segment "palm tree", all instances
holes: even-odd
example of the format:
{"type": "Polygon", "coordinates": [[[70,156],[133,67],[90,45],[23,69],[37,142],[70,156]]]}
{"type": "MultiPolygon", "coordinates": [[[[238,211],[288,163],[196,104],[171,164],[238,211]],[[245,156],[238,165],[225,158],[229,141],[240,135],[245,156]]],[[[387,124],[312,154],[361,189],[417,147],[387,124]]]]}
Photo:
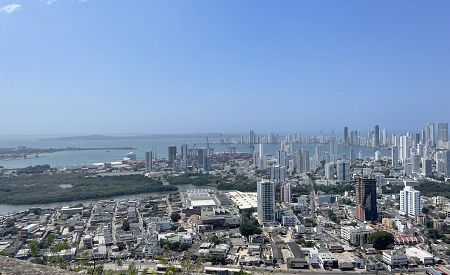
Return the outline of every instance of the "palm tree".
{"type": "Polygon", "coordinates": [[[187,274],[188,275],[198,272],[203,269],[203,264],[199,261],[195,261],[191,256],[187,256],[181,263],[181,268],[183,272],[183,274],[187,274]]]}

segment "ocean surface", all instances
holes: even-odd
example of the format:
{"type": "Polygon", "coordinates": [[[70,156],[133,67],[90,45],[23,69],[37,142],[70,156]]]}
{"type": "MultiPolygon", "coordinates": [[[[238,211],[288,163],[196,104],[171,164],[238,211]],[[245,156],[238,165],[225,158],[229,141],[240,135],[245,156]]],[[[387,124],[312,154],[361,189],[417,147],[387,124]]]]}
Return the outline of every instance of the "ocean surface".
{"type": "MultiPolygon", "coordinates": [[[[33,148],[63,148],[67,147],[94,148],[133,147],[138,159],[145,159],[145,152],[152,150],[156,153],[158,158],[167,158],[168,145],[176,145],[179,151],[181,144],[187,143],[190,148],[203,148],[206,144],[206,138],[183,138],[183,137],[136,139],[131,138],[98,140],[53,140],[38,136],[0,136],[0,148],[14,148],[18,146],[25,146],[33,148]]],[[[39,157],[4,161],[0,161],[0,166],[7,168],[20,168],[42,164],[48,164],[54,167],[61,167],[79,165],[87,165],[100,162],[111,162],[121,160],[129,150],[83,150],[81,151],[65,151],[40,155],[39,157]]],[[[38,205],[10,205],[0,204],[0,215],[13,212],[25,210],[31,207],[59,207],[78,202],[63,202],[57,203],[38,205]]],[[[219,144],[218,139],[210,138],[209,143],[210,148],[214,148],[215,152],[228,152],[230,147],[236,148],[236,152],[252,152],[252,147],[245,144],[219,144]]],[[[360,151],[363,157],[373,157],[376,150],[374,148],[362,147],[354,147],[354,152],[357,157],[360,151]]],[[[280,149],[280,144],[264,144],[264,151],[266,155],[275,155],[276,151],[280,149]]],[[[339,157],[345,154],[349,156],[350,147],[345,145],[337,145],[337,153],[339,157]]],[[[310,156],[314,155],[316,144],[296,144],[297,148],[310,149],[310,156]]],[[[147,194],[141,194],[137,195],[131,195],[117,198],[132,198],[141,197],[147,194]]],[[[326,143],[322,145],[322,152],[329,151],[329,147],[326,143]]],[[[388,151],[381,151],[382,155],[387,155],[388,151]]],[[[180,188],[196,188],[189,186],[184,186],[180,188]]],[[[93,202],[91,201],[81,201],[84,202],[93,202]]]]}

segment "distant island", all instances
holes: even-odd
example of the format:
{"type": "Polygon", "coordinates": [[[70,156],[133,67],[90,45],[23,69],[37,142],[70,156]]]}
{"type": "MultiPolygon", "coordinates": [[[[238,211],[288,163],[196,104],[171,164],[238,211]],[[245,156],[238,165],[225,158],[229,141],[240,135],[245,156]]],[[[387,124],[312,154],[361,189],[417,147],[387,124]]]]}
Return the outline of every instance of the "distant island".
{"type": "Polygon", "coordinates": [[[30,158],[37,157],[41,154],[45,154],[66,151],[78,151],[99,150],[132,150],[135,148],[130,146],[122,147],[95,147],[83,148],[75,147],[53,148],[29,148],[25,146],[20,146],[15,148],[0,148],[0,160],[13,160],[30,158]]]}
{"type": "MultiPolygon", "coordinates": [[[[190,134],[160,134],[138,135],[111,136],[109,135],[95,135],[77,136],[73,136],[50,138],[44,138],[40,140],[58,141],[62,141],[85,140],[112,140],[135,139],[147,139],[170,138],[207,138],[205,137],[212,138],[218,138],[224,135],[218,133],[194,133],[190,134]]],[[[227,136],[238,136],[240,135],[234,134],[227,134],[227,136]]]]}

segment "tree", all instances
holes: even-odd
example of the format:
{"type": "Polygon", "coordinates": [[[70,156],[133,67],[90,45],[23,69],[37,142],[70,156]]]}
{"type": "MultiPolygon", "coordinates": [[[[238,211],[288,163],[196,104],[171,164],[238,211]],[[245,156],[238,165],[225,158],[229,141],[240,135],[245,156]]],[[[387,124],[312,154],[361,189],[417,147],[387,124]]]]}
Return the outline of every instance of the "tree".
{"type": "Polygon", "coordinates": [[[169,265],[168,263],[167,268],[165,272],[165,274],[170,275],[172,275],[176,273],[177,271],[176,267],[174,265],[170,264],[169,265]]]}
{"type": "Polygon", "coordinates": [[[243,236],[247,237],[254,234],[259,234],[261,233],[261,229],[255,219],[249,219],[243,218],[240,225],[240,232],[243,236]]]}
{"type": "Polygon", "coordinates": [[[94,267],[88,268],[87,272],[88,274],[97,275],[101,275],[105,274],[104,269],[104,268],[103,264],[100,264],[94,267]]]}
{"type": "Polygon", "coordinates": [[[122,228],[124,231],[129,231],[130,229],[130,224],[128,220],[129,219],[126,219],[123,221],[122,228]]]}
{"type": "Polygon", "coordinates": [[[431,239],[435,239],[434,240],[443,238],[444,236],[439,230],[433,229],[429,229],[426,234],[427,237],[431,239]]]}
{"type": "Polygon", "coordinates": [[[181,268],[183,272],[183,274],[188,274],[186,275],[197,273],[204,268],[201,262],[199,261],[194,260],[192,257],[186,257],[181,263],[181,268]]]}
{"type": "Polygon", "coordinates": [[[164,264],[163,265],[168,263],[167,257],[166,259],[164,256],[165,255],[160,255],[159,257],[158,255],[158,260],[160,264],[164,264]]]}
{"type": "Polygon", "coordinates": [[[126,244],[122,242],[118,243],[117,244],[119,251],[121,251],[126,248],[126,244]]]}
{"type": "Polygon", "coordinates": [[[43,249],[46,249],[50,247],[52,246],[50,245],[52,245],[55,238],[55,236],[52,232],[51,234],[48,234],[45,238],[41,245],[42,250],[43,249]]]}
{"type": "Polygon", "coordinates": [[[386,249],[394,244],[394,237],[391,233],[384,231],[379,231],[370,235],[368,241],[373,244],[374,248],[380,250],[386,249]]]}
{"type": "Polygon", "coordinates": [[[212,235],[210,238],[210,242],[214,243],[216,245],[220,242],[218,237],[216,236],[218,235],[212,235]]]}
{"type": "Polygon", "coordinates": [[[130,263],[128,266],[127,275],[136,275],[138,274],[138,270],[134,262],[130,263]]]}
{"type": "Polygon", "coordinates": [[[60,242],[56,244],[51,248],[52,252],[56,253],[70,248],[69,244],[65,241],[61,242],[60,242]]]}
{"type": "Polygon", "coordinates": [[[37,240],[32,240],[29,242],[29,246],[31,253],[32,257],[38,257],[40,252],[40,248],[39,244],[37,240]]]}
{"type": "Polygon", "coordinates": [[[171,220],[174,222],[178,222],[181,217],[179,213],[177,212],[172,212],[171,216],[171,220]]]}

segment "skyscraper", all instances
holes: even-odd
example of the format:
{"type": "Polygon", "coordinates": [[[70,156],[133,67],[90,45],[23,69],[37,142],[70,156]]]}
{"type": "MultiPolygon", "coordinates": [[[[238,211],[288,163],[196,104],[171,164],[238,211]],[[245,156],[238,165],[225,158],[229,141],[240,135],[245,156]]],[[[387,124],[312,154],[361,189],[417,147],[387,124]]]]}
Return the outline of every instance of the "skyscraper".
{"type": "Polygon", "coordinates": [[[186,160],[188,157],[188,144],[182,144],[181,147],[181,158],[182,160],[186,160]]]}
{"type": "Polygon", "coordinates": [[[277,183],[280,183],[285,181],[286,177],[286,170],[285,166],[283,166],[275,165],[270,168],[271,174],[271,180],[277,183]]]}
{"type": "Polygon", "coordinates": [[[310,161],[309,150],[305,149],[302,149],[303,165],[303,173],[309,173],[310,171],[310,161]]]}
{"type": "Polygon", "coordinates": [[[256,136],[253,130],[251,130],[249,131],[248,140],[248,144],[255,144],[257,143],[256,138],[256,136]]]}
{"type": "Polygon", "coordinates": [[[385,146],[387,145],[388,141],[387,131],[388,130],[384,129],[382,131],[382,145],[385,146]]]}
{"type": "Polygon", "coordinates": [[[353,165],[351,166],[355,165],[356,161],[356,158],[355,153],[353,148],[350,148],[349,153],[350,165],[353,165]]]}
{"type": "Polygon", "coordinates": [[[330,147],[330,157],[332,162],[334,162],[336,159],[337,150],[336,149],[336,139],[334,135],[334,133],[332,137],[330,137],[330,143],[329,141],[330,147]]]}
{"type": "Polygon", "coordinates": [[[428,123],[426,128],[427,132],[426,131],[427,141],[427,147],[432,148],[434,148],[436,144],[435,135],[435,124],[433,123],[428,123]]]}
{"type": "Polygon", "coordinates": [[[350,166],[348,162],[343,160],[338,160],[337,165],[337,180],[340,182],[349,182],[350,180],[350,166]]]}
{"type": "Polygon", "coordinates": [[[446,150],[445,153],[444,164],[445,162],[445,173],[447,177],[450,177],[450,151],[446,150]]]}
{"type": "Polygon", "coordinates": [[[204,171],[208,171],[210,167],[209,162],[208,152],[208,148],[201,148],[197,150],[198,154],[198,162],[199,168],[203,169],[204,171]]]}
{"type": "Polygon", "coordinates": [[[349,143],[349,136],[348,127],[344,127],[344,144],[348,145],[349,143]]]}
{"type": "Polygon", "coordinates": [[[420,195],[420,191],[415,190],[410,186],[405,186],[403,190],[400,191],[400,214],[410,216],[408,217],[414,218],[418,216],[421,212],[422,208],[421,207],[420,195]]]}
{"type": "Polygon", "coordinates": [[[359,136],[358,131],[351,131],[350,134],[350,143],[353,145],[360,145],[359,138],[359,136]]]}
{"type": "Polygon", "coordinates": [[[426,145],[426,141],[427,139],[425,130],[421,130],[420,136],[421,135],[420,139],[420,143],[425,146],[426,145]]]}
{"type": "Polygon", "coordinates": [[[439,145],[442,146],[444,145],[444,143],[448,142],[448,123],[438,123],[438,135],[439,145]]]}
{"type": "Polygon", "coordinates": [[[287,154],[286,152],[282,150],[278,150],[277,153],[277,161],[278,165],[283,166],[288,166],[286,165],[287,163],[287,154]]]}
{"type": "Polygon", "coordinates": [[[317,160],[318,162],[319,160],[319,162],[323,160],[322,145],[323,144],[317,144],[315,148],[315,156],[317,160]]]}
{"type": "Polygon", "coordinates": [[[363,221],[370,221],[374,222],[378,220],[377,204],[376,183],[376,179],[363,178],[359,178],[356,185],[356,211],[355,216],[358,220],[363,221]]]}
{"type": "Polygon", "coordinates": [[[264,180],[259,181],[257,185],[257,197],[258,219],[261,224],[272,224],[275,220],[275,186],[274,182],[268,180],[264,180]]]}
{"type": "Polygon", "coordinates": [[[153,169],[153,153],[151,150],[150,152],[146,152],[145,155],[145,168],[150,171],[151,170],[153,169]]]}
{"type": "Polygon", "coordinates": [[[392,145],[391,151],[392,167],[397,168],[399,164],[399,151],[398,146],[394,145],[393,147],[392,145]]]}
{"type": "Polygon", "coordinates": [[[172,145],[168,147],[168,162],[169,164],[173,164],[176,159],[177,149],[177,147],[173,145],[172,145]]]}
{"type": "Polygon", "coordinates": [[[431,177],[432,175],[432,160],[427,158],[423,158],[425,159],[422,159],[422,175],[426,177],[431,177]]]}
{"type": "Polygon", "coordinates": [[[420,169],[421,157],[417,154],[412,154],[411,157],[412,173],[417,174],[419,174],[420,173],[420,169]]]}
{"type": "Polygon", "coordinates": [[[408,136],[405,135],[400,137],[400,141],[399,154],[400,159],[403,165],[406,161],[410,158],[411,139],[408,136]]]}
{"type": "Polygon", "coordinates": [[[291,184],[290,182],[286,182],[281,185],[281,192],[280,190],[281,196],[281,201],[286,203],[290,203],[291,201],[291,184]]]}
{"type": "Polygon", "coordinates": [[[373,142],[373,146],[378,147],[380,146],[380,132],[379,125],[375,125],[374,130],[373,142]]]}
{"type": "Polygon", "coordinates": [[[332,163],[326,163],[324,167],[325,171],[325,175],[326,179],[330,180],[334,179],[334,164],[332,163]]]}

